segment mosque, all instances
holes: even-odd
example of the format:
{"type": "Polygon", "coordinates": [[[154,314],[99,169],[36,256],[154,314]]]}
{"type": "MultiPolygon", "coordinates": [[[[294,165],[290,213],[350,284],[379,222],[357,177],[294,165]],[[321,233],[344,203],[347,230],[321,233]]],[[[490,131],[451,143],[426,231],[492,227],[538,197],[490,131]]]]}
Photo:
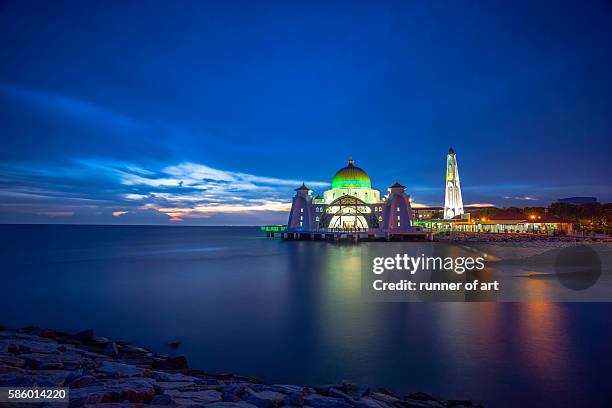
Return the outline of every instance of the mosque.
{"type": "Polygon", "coordinates": [[[313,196],[313,192],[304,183],[295,190],[287,226],[266,226],[261,228],[271,237],[278,232],[283,239],[307,239],[396,240],[433,239],[435,233],[442,231],[508,233],[571,233],[572,227],[571,223],[549,215],[545,217],[500,211],[490,216],[472,219],[471,211],[495,208],[492,204],[463,204],[456,153],[450,148],[447,157],[444,207],[428,207],[413,203],[404,186],[397,181],[389,187],[382,197],[380,191],[373,189],[369,175],[352,160],[344,167],[337,171],[332,180],[331,188],[320,195],[313,196]],[[443,215],[435,218],[434,213],[443,215]]]}
{"type": "Polygon", "coordinates": [[[418,227],[413,226],[413,214],[410,197],[406,192],[406,187],[397,182],[388,188],[386,193],[382,198],[380,191],[372,188],[370,176],[361,168],[355,165],[354,160],[349,160],[347,165],[336,172],[331,184],[331,188],[323,193],[323,198],[319,195],[313,196],[313,192],[304,184],[296,189],[296,194],[293,199],[286,232],[289,238],[303,239],[306,234],[313,239],[335,237],[339,234],[348,234],[357,237],[363,234],[363,238],[393,238],[424,237],[428,235],[418,227]]]}

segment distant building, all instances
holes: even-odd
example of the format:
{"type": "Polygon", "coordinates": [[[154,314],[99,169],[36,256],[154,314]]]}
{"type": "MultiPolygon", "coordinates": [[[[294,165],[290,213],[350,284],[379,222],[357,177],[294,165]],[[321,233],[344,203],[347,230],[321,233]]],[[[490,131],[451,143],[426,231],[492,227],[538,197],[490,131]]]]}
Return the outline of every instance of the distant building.
{"type": "Polygon", "coordinates": [[[597,198],[595,197],[570,197],[568,198],[562,198],[557,200],[557,203],[570,204],[580,205],[581,204],[590,204],[597,203],[597,198]]]}
{"type": "Polygon", "coordinates": [[[418,220],[415,224],[421,226],[426,230],[439,231],[476,232],[501,233],[521,233],[555,235],[560,233],[565,234],[571,234],[573,231],[573,224],[568,221],[547,213],[542,216],[528,216],[515,210],[503,209],[488,217],[476,218],[469,217],[465,219],[449,220],[418,220]]]}
{"type": "Polygon", "coordinates": [[[444,219],[452,219],[456,217],[461,216],[464,212],[463,204],[460,185],[460,181],[458,171],[458,166],[456,156],[453,149],[450,148],[447,156],[446,177],[445,197],[444,214],[444,219]]]}
{"type": "MultiPolygon", "coordinates": [[[[413,217],[416,221],[421,220],[440,218],[443,218],[444,207],[436,206],[430,206],[415,204],[413,201],[412,206],[414,217],[413,217]]],[[[485,210],[495,210],[496,208],[495,204],[485,203],[478,203],[474,204],[468,204],[464,205],[464,214],[458,219],[467,219],[467,214],[471,214],[481,212],[485,210]]]]}
{"type": "Polygon", "coordinates": [[[412,226],[412,213],[410,197],[405,191],[406,187],[397,182],[389,187],[386,195],[382,198],[379,191],[372,188],[369,175],[362,169],[356,166],[353,160],[349,160],[348,165],[338,170],[333,178],[331,189],[324,192],[322,197],[318,195],[313,196],[311,190],[303,184],[295,190],[296,194],[293,200],[288,222],[287,231],[291,233],[302,233],[323,234],[329,232],[365,232],[378,235],[387,235],[409,234],[419,230],[412,226]]]}

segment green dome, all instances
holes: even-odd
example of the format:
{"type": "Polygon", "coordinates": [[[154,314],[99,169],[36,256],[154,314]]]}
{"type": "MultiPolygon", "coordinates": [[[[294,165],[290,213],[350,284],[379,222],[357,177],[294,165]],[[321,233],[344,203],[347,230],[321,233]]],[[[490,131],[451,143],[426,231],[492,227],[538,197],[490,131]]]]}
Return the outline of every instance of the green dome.
{"type": "Polygon", "coordinates": [[[371,188],[371,180],[367,173],[362,169],[354,165],[353,160],[349,160],[348,166],[342,168],[336,173],[332,181],[332,189],[341,188],[371,188]]]}

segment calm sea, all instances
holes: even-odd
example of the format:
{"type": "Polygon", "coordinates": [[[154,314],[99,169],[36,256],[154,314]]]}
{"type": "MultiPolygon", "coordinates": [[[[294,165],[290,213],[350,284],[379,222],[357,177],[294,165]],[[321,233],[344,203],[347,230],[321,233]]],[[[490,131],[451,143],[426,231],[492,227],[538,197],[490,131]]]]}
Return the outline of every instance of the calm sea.
{"type": "Polygon", "coordinates": [[[322,384],[344,380],[389,388],[400,393],[423,391],[445,398],[469,398],[494,406],[602,406],[610,402],[612,362],[612,303],[366,303],[361,296],[360,253],[369,244],[345,245],[316,242],[287,242],[264,238],[256,228],[79,226],[4,226],[0,226],[0,325],[15,327],[37,325],[72,332],[94,327],[100,335],[131,341],[164,353],[186,355],[191,365],[213,372],[232,372],[284,383],[322,384]],[[165,344],[177,340],[181,342],[176,352],[165,344]]]}

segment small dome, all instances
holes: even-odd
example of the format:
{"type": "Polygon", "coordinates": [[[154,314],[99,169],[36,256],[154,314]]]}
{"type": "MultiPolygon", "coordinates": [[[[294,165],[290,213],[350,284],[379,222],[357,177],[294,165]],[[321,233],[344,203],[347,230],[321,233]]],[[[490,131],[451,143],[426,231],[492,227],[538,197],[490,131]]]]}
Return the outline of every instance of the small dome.
{"type": "Polygon", "coordinates": [[[354,161],[349,159],[348,165],[339,170],[335,175],[332,181],[332,189],[339,188],[371,188],[371,180],[367,173],[362,169],[354,165],[354,161]]]}

